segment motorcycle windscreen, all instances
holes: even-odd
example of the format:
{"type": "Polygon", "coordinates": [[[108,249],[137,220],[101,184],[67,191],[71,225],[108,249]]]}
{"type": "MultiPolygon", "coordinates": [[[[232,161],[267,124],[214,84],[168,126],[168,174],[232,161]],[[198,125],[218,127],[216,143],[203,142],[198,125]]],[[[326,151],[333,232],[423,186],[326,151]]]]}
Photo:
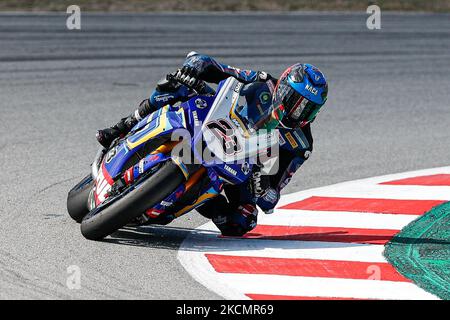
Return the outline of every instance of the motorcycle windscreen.
{"type": "Polygon", "coordinates": [[[244,84],[235,79],[230,77],[225,82],[222,86],[206,118],[202,127],[203,136],[209,153],[203,157],[205,164],[213,164],[218,162],[231,163],[243,162],[247,159],[256,159],[261,151],[277,145],[278,140],[277,135],[273,132],[262,130],[258,131],[256,126],[261,119],[271,113],[271,109],[260,113],[250,113],[250,109],[247,106],[246,99],[241,93],[244,84]],[[242,106],[238,115],[235,110],[237,106],[242,106]]]}
{"type": "Polygon", "coordinates": [[[250,131],[254,131],[262,129],[270,130],[276,128],[278,121],[272,117],[273,111],[274,109],[272,105],[272,97],[269,92],[260,89],[260,85],[254,83],[243,86],[240,92],[240,96],[236,104],[230,112],[231,118],[238,118],[238,120],[243,122],[250,131]]]}

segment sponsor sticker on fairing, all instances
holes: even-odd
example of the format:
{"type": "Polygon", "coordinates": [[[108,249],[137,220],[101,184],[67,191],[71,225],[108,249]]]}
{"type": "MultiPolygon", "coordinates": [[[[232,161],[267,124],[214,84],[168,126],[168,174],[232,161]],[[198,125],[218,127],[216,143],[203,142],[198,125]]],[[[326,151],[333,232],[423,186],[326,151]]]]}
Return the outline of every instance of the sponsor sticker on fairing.
{"type": "Polygon", "coordinates": [[[207,106],[207,102],[204,100],[199,98],[195,100],[195,104],[197,108],[202,109],[206,108],[207,106]]]}
{"type": "Polygon", "coordinates": [[[224,169],[230,173],[235,176],[237,175],[237,171],[227,165],[226,166],[225,164],[224,169]]]}
{"type": "Polygon", "coordinates": [[[138,170],[140,175],[141,174],[144,172],[144,159],[142,159],[139,163],[138,170]]]}

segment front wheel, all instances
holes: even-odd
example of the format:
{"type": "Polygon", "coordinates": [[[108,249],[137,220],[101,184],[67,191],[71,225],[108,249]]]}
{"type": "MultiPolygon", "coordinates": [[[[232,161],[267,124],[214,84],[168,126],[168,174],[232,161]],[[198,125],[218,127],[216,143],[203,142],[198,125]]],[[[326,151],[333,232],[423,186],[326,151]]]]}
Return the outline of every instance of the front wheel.
{"type": "Polygon", "coordinates": [[[88,204],[89,195],[93,187],[94,183],[91,174],[89,174],[84,178],[74,187],[69,191],[67,198],[67,210],[71,218],[77,222],[80,223],[86,214],[87,215],[89,213],[88,204]]]}
{"type": "Polygon", "coordinates": [[[122,227],[135,218],[143,214],[147,209],[152,207],[164,199],[180,185],[185,180],[184,176],[178,166],[171,161],[167,161],[162,165],[160,169],[136,188],[97,213],[86,215],[81,224],[81,231],[84,237],[91,240],[99,240],[109,235],[122,227]]]}

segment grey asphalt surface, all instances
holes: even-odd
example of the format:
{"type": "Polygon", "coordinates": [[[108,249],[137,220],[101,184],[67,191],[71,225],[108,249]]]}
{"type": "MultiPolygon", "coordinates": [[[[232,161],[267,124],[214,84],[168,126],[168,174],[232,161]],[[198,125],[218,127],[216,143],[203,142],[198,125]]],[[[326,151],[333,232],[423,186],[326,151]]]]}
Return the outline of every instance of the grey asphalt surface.
{"type": "Polygon", "coordinates": [[[300,170],[285,191],[292,192],[348,180],[418,169],[449,165],[450,115],[450,16],[437,14],[406,14],[382,13],[382,30],[367,30],[365,14],[308,13],[291,15],[264,14],[112,14],[82,14],[82,31],[68,31],[65,26],[66,14],[0,14],[0,258],[0,298],[20,299],[79,298],[209,299],[218,297],[193,280],[176,260],[177,248],[190,230],[207,221],[194,212],[168,226],[119,231],[102,243],[87,241],[80,235],[79,227],[66,214],[66,197],[68,190],[86,174],[97,149],[95,132],[133,111],[139,102],[149,95],[157,80],[181,65],[185,54],[192,50],[211,55],[223,62],[245,68],[262,69],[277,75],[287,66],[299,61],[316,64],[327,76],[329,83],[329,101],[313,127],[315,147],[312,157],[300,170]],[[66,284],[69,265],[78,265],[81,271],[81,290],[69,290],[66,284]]]}

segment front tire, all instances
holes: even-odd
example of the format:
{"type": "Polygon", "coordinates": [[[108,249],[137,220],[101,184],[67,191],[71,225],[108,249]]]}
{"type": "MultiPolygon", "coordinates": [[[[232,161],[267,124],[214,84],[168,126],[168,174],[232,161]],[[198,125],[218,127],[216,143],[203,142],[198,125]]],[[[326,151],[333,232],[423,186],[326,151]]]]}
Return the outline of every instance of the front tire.
{"type": "Polygon", "coordinates": [[[77,222],[80,223],[86,214],[87,215],[89,213],[88,204],[89,194],[93,187],[94,183],[91,174],[89,174],[84,178],[74,187],[69,191],[67,198],[67,210],[71,218],[77,222]]]}
{"type": "Polygon", "coordinates": [[[145,211],[161,201],[177,188],[185,180],[184,176],[178,166],[171,161],[166,161],[162,167],[135,189],[94,215],[87,214],[81,224],[81,232],[86,239],[93,240],[100,240],[119,229],[135,218],[143,214],[145,211]]]}

